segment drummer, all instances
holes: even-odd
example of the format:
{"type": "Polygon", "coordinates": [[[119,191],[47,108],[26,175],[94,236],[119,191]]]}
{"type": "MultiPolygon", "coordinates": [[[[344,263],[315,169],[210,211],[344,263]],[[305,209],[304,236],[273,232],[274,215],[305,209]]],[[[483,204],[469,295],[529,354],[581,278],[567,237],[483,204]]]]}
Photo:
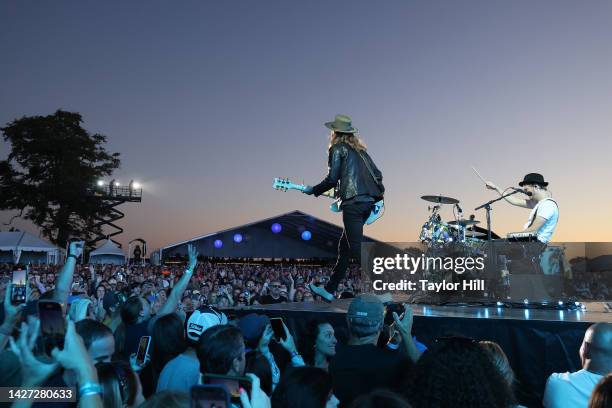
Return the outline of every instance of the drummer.
{"type": "MultiPolygon", "coordinates": [[[[551,240],[557,225],[559,214],[558,204],[552,199],[552,195],[547,188],[549,183],[545,181],[543,175],[536,173],[528,173],[519,184],[531,198],[527,199],[521,198],[514,195],[505,197],[506,201],[515,206],[532,209],[530,215],[522,233],[536,233],[538,241],[543,243],[547,243],[551,240]]],[[[486,182],[486,188],[497,191],[501,196],[506,192],[491,182],[486,182]]]]}

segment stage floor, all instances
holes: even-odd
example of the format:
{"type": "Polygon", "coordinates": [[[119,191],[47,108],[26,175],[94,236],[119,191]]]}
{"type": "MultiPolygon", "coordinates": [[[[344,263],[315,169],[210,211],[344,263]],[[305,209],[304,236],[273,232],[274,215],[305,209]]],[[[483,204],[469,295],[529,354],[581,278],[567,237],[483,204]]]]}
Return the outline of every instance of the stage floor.
{"type": "MultiPolygon", "coordinates": [[[[612,322],[612,313],[609,308],[607,312],[603,302],[587,302],[585,311],[579,310],[571,311],[494,307],[489,307],[469,305],[443,305],[411,304],[415,317],[447,317],[479,319],[541,320],[545,321],[590,323],[605,322],[612,322]]],[[[333,314],[346,314],[350,303],[351,299],[336,300],[331,304],[320,302],[285,303],[262,305],[255,305],[248,307],[234,308],[234,312],[240,310],[243,315],[245,311],[259,312],[310,313],[333,314]]],[[[400,302],[406,299],[400,296],[394,296],[394,302],[400,302]]]]}

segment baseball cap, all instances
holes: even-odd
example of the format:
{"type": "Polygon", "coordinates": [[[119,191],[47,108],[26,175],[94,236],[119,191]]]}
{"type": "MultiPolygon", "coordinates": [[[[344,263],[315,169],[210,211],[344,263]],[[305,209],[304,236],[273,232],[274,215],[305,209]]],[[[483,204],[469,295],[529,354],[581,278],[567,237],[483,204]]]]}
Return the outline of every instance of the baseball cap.
{"type": "Polygon", "coordinates": [[[381,300],[375,295],[365,293],[367,294],[360,294],[352,300],[348,308],[347,319],[349,321],[351,330],[357,334],[363,336],[372,334],[379,329],[383,321],[384,313],[384,306],[381,300]]]}
{"type": "Polygon", "coordinates": [[[222,324],[227,324],[228,320],[226,315],[209,306],[204,306],[199,309],[194,311],[190,316],[187,323],[187,337],[193,341],[198,341],[203,332],[214,326],[222,324]]]}
{"type": "Polygon", "coordinates": [[[254,313],[252,313],[242,317],[238,322],[238,326],[242,333],[245,341],[250,347],[253,347],[254,343],[257,342],[263,333],[267,325],[270,321],[267,316],[254,313]]]}

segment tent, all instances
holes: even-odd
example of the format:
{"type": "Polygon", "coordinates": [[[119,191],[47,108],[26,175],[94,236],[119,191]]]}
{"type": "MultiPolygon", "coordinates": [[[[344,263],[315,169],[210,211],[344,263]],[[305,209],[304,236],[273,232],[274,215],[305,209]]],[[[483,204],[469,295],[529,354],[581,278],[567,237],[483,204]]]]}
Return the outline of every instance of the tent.
{"type": "Polygon", "coordinates": [[[125,254],[112,240],[108,239],[105,243],[95,250],[89,254],[89,263],[94,264],[111,264],[120,265],[125,263],[125,254]]]}
{"type": "MultiPolygon", "coordinates": [[[[187,255],[187,244],[195,245],[200,255],[208,257],[235,258],[284,259],[318,259],[327,261],[336,260],[338,240],[343,231],[342,227],[320,219],[298,210],[283,214],[196,237],[169,245],[160,249],[157,254],[151,256],[152,262],[159,260],[165,261],[174,257],[183,257],[187,255]]],[[[378,242],[371,238],[364,236],[364,242],[378,242]]]]}
{"type": "Polygon", "coordinates": [[[57,264],[59,261],[60,249],[44,240],[24,231],[11,231],[7,232],[0,232],[0,262],[11,263],[21,263],[23,264],[34,263],[57,264]]]}

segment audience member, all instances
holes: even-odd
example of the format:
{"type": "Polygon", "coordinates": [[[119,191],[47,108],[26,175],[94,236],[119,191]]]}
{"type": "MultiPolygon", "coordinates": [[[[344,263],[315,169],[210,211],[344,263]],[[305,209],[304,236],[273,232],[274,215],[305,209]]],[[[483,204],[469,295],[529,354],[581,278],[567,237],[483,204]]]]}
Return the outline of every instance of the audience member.
{"type": "Polygon", "coordinates": [[[589,327],[586,332],[580,350],[580,356],[582,364],[582,369],[573,373],[552,373],[547,381],[545,390],[543,403],[545,408],[578,407],[587,407],[590,396],[597,383],[608,373],[612,372],[612,323],[598,323],[589,327]]]}
{"type": "Polygon", "coordinates": [[[411,408],[411,405],[400,395],[394,392],[384,389],[379,389],[363,395],[354,400],[350,407],[351,408],[411,408]]]}
{"type": "Polygon", "coordinates": [[[436,340],[436,344],[425,352],[418,361],[404,388],[406,396],[415,408],[452,408],[456,407],[491,408],[507,408],[515,404],[511,388],[500,372],[492,363],[490,353],[475,340],[459,337],[449,337],[436,340]]]}
{"type": "Polygon", "coordinates": [[[411,338],[412,310],[406,306],[403,318],[394,315],[396,326],[402,337],[403,347],[396,351],[379,348],[376,345],[383,326],[384,314],[384,305],[377,296],[369,294],[361,294],[351,301],[347,315],[347,322],[350,336],[348,345],[339,347],[329,366],[329,371],[334,381],[334,386],[336,393],[342,404],[350,404],[357,396],[381,387],[395,389],[399,386],[401,379],[419,357],[419,353],[411,338]]]}
{"type": "Polygon", "coordinates": [[[274,408],[333,408],[337,407],[339,402],[332,390],[332,378],[325,370],[314,367],[305,366],[291,369],[282,379],[273,393],[271,401],[274,408]]]}
{"type": "Polygon", "coordinates": [[[302,345],[302,355],[306,363],[312,366],[328,370],[329,362],[336,353],[336,348],[337,340],[335,336],[334,329],[332,325],[326,322],[316,321],[309,321],[302,345]]]}
{"type": "Polygon", "coordinates": [[[591,395],[589,402],[588,408],[612,408],[612,373],[610,373],[605,376],[602,379],[596,386],[591,395]]]}
{"type": "Polygon", "coordinates": [[[139,407],[145,400],[142,394],[142,388],[138,376],[133,372],[128,364],[123,362],[118,361],[116,362],[103,362],[96,365],[98,376],[102,390],[102,399],[105,408],[139,407]]]}
{"type": "Polygon", "coordinates": [[[107,363],[111,362],[112,357],[115,351],[115,340],[111,331],[106,325],[95,320],[89,319],[85,319],[76,323],[75,326],[77,332],[82,338],[88,353],[94,364],[100,363],[102,362],[107,363]]]}

